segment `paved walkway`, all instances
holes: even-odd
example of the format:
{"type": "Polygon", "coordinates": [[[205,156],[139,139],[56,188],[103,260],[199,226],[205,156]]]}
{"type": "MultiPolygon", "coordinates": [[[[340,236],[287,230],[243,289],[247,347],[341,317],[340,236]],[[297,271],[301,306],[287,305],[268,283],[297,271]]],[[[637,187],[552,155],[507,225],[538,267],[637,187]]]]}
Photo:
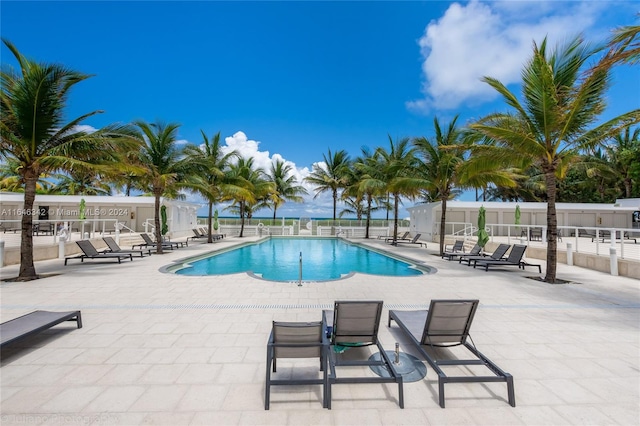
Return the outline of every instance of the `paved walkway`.
{"type": "MultiPolygon", "coordinates": [[[[80,424],[107,425],[164,424],[179,425],[274,424],[278,425],[507,424],[603,424],[638,425],[640,416],[640,281],[559,264],[559,277],[576,282],[568,285],[550,285],[526,278],[539,274],[515,269],[480,271],[435,257],[432,243],[427,249],[405,245],[396,249],[374,240],[369,243],[425,262],[437,268],[437,274],[408,278],[389,278],[359,274],[341,281],[298,285],[257,280],[242,274],[207,277],[176,276],[159,272],[160,268],[179,259],[251,239],[234,238],[211,245],[195,243],[184,249],[120,264],[74,263],[64,268],[62,260],[37,262],[38,273],[53,274],[47,278],[27,283],[0,283],[1,319],[5,321],[36,309],[61,310],[81,309],[85,327],[59,326],[2,352],[0,375],[1,424],[80,424]],[[266,343],[272,320],[320,320],[320,311],[338,299],[383,299],[387,308],[422,308],[435,298],[478,298],[481,302],[471,332],[477,347],[515,378],[516,409],[507,405],[505,384],[452,384],[447,386],[447,409],[438,407],[436,378],[429,369],[426,380],[405,384],[405,410],[397,406],[397,388],[392,385],[334,385],[332,410],[322,409],[319,387],[273,388],[270,411],[263,410],[266,343]]],[[[398,341],[402,351],[413,352],[395,324],[388,328],[385,320],[380,329],[381,342],[390,350],[398,341]]],[[[0,269],[3,279],[17,275],[17,265],[0,269]]],[[[281,363],[280,374],[290,374],[291,370],[281,363]]],[[[295,367],[316,366],[299,360],[295,367]]]]}

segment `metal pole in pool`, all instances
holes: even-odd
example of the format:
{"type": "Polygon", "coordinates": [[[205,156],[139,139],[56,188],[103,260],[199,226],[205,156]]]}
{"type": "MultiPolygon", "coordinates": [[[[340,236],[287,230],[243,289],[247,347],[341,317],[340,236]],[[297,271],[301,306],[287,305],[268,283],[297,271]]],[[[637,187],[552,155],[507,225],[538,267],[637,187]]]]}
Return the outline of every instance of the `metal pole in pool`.
{"type": "Polygon", "coordinates": [[[299,259],[299,281],[298,286],[302,286],[302,252],[300,252],[299,259]]]}

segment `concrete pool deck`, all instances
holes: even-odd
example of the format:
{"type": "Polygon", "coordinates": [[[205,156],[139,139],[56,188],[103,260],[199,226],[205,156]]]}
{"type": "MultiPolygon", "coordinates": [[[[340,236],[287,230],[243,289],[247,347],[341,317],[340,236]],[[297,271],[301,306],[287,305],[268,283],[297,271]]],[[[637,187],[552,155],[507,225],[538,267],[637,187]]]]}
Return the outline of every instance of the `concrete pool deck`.
{"type": "MultiPolygon", "coordinates": [[[[183,249],[121,263],[75,262],[64,267],[61,259],[37,262],[38,273],[52,276],[27,283],[1,282],[0,290],[2,322],[34,310],[82,310],[83,329],[62,325],[3,350],[0,372],[1,424],[131,424],[212,425],[255,424],[298,425],[385,424],[550,424],[638,424],[640,417],[640,281],[558,264],[558,278],[573,280],[575,284],[551,285],[526,278],[541,274],[514,268],[484,272],[438,258],[431,242],[428,249],[406,245],[394,248],[374,239],[366,243],[426,262],[439,272],[418,277],[390,278],[359,274],[341,281],[295,284],[261,281],[242,274],[206,277],[177,276],[158,272],[166,264],[217,248],[250,241],[255,238],[233,238],[210,245],[196,242],[183,249]],[[385,300],[380,336],[388,351],[399,341],[401,350],[414,353],[396,325],[386,326],[387,308],[425,308],[432,298],[479,298],[480,304],[471,332],[478,348],[515,379],[516,408],[507,405],[505,384],[447,384],[447,408],[441,410],[437,401],[437,383],[430,368],[425,380],[405,384],[405,410],[397,406],[397,388],[392,385],[334,385],[331,411],[322,408],[319,386],[272,388],[271,410],[264,411],[266,341],[273,321],[319,321],[322,308],[330,308],[336,299],[385,300]]],[[[316,363],[282,361],[278,374],[290,374],[292,364],[308,372],[316,363]]],[[[0,269],[3,279],[17,275],[17,264],[0,269]]]]}

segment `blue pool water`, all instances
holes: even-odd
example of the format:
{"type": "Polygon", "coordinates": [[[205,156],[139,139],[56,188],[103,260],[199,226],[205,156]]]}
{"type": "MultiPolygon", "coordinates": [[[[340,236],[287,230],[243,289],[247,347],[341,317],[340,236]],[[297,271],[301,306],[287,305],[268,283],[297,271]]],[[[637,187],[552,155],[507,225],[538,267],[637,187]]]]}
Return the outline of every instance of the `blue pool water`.
{"type": "Polygon", "coordinates": [[[295,281],[299,280],[300,254],[302,254],[302,281],[318,281],[335,280],[354,272],[388,276],[415,276],[425,273],[409,264],[341,240],[330,238],[271,238],[263,242],[245,246],[185,264],[184,268],[177,270],[175,274],[188,275],[216,275],[249,272],[268,280],[277,281],[295,281]]]}

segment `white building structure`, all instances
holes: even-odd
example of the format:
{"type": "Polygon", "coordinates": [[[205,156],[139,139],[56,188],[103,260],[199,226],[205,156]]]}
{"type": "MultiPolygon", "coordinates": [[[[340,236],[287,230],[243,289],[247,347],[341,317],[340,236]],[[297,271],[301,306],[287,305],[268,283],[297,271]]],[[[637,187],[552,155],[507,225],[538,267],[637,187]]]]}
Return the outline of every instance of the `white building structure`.
{"type": "MultiPolygon", "coordinates": [[[[448,201],[446,216],[446,234],[463,233],[467,227],[472,234],[472,229],[477,223],[479,209],[483,206],[486,210],[486,224],[491,230],[494,236],[515,236],[515,216],[516,206],[520,207],[520,224],[522,228],[537,226],[545,229],[547,222],[547,204],[543,202],[480,202],[448,201]]],[[[556,203],[558,227],[562,227],[636,229],[640,232],[640,199],[624,199],[612,204],[574,203],[556,203]]],[[[414,205],[407,209],[410,213],[410,232],[414,233],[420,233],[425,241],[434,241],[439,232],[439,228],[441,217],[441,202],[414,205]]],[[[565,236],[571,235],[572,229],[565,229],[565,236]]]]}
{"type": "MultiPolygon", "coordinates": [[[[41,224],[56,225],[66,224],[72,231],[101,232],[113,232],[116,226],[123,232],[150,232],[154,226],[154,197],[144,196],[96,196],[64,195],[39,195],[35,196],[34,211],[29,213],[34,215],[34,222],[41,224]],[[83,200],[85,220],[80,220],[80,207],[83,200]]],[[[161,199],[161,204],[167,207],[168,237],[179,237],[192,234],[191,229],[197,225],[197,212],[201,204],[177,200],[161,199]]],[[[0,192],[0,224],[4,230],[20,228],[21,215],[28,213],[23,209],[24,203],[24,193],[16,193],[0,192]]]]}

